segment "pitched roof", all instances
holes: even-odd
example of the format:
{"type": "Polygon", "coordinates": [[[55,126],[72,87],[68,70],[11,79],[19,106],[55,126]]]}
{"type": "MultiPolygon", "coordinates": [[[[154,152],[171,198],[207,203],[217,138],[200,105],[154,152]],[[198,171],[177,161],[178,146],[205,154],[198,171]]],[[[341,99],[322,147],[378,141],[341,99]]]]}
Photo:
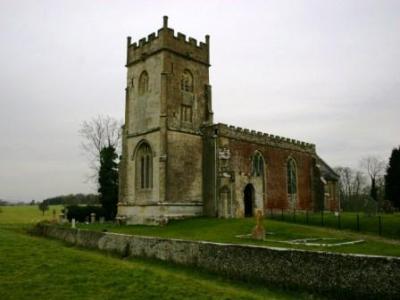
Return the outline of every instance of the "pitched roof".
{"type": "Polygon", "coordinates": [[[321,158],[318,155],[317,157],[317,162],[319,169],[320,167],[321,174],[325,179],[330,180],[336,181],[339,180],[340,176],[321,158]]]}

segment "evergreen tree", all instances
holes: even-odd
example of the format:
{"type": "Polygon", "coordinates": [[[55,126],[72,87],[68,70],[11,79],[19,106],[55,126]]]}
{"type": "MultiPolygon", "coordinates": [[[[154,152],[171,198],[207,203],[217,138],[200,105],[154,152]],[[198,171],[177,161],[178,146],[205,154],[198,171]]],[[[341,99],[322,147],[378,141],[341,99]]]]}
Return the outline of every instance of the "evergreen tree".
{"type": "Polygon", "coordinates": [[[39,203],[38,207],[40,211],[41,210],[42,212],[43,217],[45,212],[46,211],[49,209],[49,205],[47,201],[41,201],[43,202],[39,203]]]}
{"type": "Polygon", "coordinates": [[[100,202],[105,211],[105,217],[110,220],[115,218],[117,213],[118,193],[118,167],[117,160],[118,156],[114,147],[110,145],[110,146],[103,148],[100,153],[100,157],[99,184],[99,188],[98,190],[99,194],[100,202]]]}
{"type": "Polygon", "coordinates": [[[376,180],[375,178],[371,178],[371,185],[370,194],[371,198],[375,200],[376,201],[378,201],[378,193],[376,185],[376,180]]]}
{"type": "Polygon", "coordinates": [[[390,201],[395,207],[400,208],[400,145],[398,149],[394,148],[392,152],[391,156],[389,160],[389,164],[386,170],[385,181],[385,195],[386,199],[390,201]]]}

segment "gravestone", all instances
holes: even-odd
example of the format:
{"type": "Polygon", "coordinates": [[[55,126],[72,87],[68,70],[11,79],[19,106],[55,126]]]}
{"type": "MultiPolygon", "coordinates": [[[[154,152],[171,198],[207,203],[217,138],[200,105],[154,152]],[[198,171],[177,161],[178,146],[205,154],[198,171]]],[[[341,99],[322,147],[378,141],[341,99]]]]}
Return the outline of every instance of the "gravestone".
{"type": "Polygon", "coordinates": [[[75,219],[76,218],[72,218],[71,224],[71,228],[76,228],[75,219]]]}
{"type": "Polygon", "coordinates": [[[91,213],[90,216],[90,222],[91,224],[95,223],[96,218],[96,214],[95,213],[91,213]]]}

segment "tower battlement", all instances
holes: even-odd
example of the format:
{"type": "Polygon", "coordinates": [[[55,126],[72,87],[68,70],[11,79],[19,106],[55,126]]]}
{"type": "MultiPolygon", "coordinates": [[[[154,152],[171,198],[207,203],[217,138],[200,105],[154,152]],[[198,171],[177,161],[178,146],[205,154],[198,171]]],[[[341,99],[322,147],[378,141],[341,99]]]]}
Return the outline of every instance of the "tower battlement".
{"type": "Polygon", "coordinates": [[[163,27],[156,32],[154,32],[136,42],[131,43],[131,37],[127,37],[127,66],[129,66],[144,60],[148,57],[156,54],[161,51],[168,51],[205,65],[210,66],[210,61],[209,56],[210,40],[208,35],[205,36],[205,42],[199,42],[195,39],[191,37],[187,38],[185,34],[179,32],[175,35],[174,29],[168,27],[168,17],[164,15],[163,22],[163,27]]]}

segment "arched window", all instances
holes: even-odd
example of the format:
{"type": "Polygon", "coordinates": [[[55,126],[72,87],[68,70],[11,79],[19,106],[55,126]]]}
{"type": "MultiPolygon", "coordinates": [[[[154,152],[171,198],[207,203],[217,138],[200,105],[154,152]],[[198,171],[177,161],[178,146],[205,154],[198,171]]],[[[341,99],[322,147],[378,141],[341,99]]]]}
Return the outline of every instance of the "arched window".
{"type": "Polygon", "coordinates": [[[139,94],[141,95],[145,94],[148,90],[148,83],[149,79],[148,75],[146,71],[143,71],[140,76],[139,79],[139,94]]]}
{"type": "Polygon", "coordinates": [[[253,155],[252,160],[252,175],[255,176],[262,176],[264,173],[264,160],[262,156],[259,152],[257,152],[253,155]]]}
{"type": "Polygon", "coordinates": [[[182,74],[181,83],[181,90],[184,91],[189,92],[193,92],[193,77],[190,71],[189,70],[185,70],[182,74]]]}
{"type": "Polygon", "coordinates": [[[293,200],[297,192],[297,169],[295,161],[293,158],[290,158],[287,163],[287,186],[289,198],[293,200]]]}
{"type": "Polygon", "coordinates": [[[136,155],[136,178],[137,186],[141,189],[152,189],[152,177],[153,173],[152,168],[152,153],[150,145],[144,142],[140,145],[136,155]]]}

